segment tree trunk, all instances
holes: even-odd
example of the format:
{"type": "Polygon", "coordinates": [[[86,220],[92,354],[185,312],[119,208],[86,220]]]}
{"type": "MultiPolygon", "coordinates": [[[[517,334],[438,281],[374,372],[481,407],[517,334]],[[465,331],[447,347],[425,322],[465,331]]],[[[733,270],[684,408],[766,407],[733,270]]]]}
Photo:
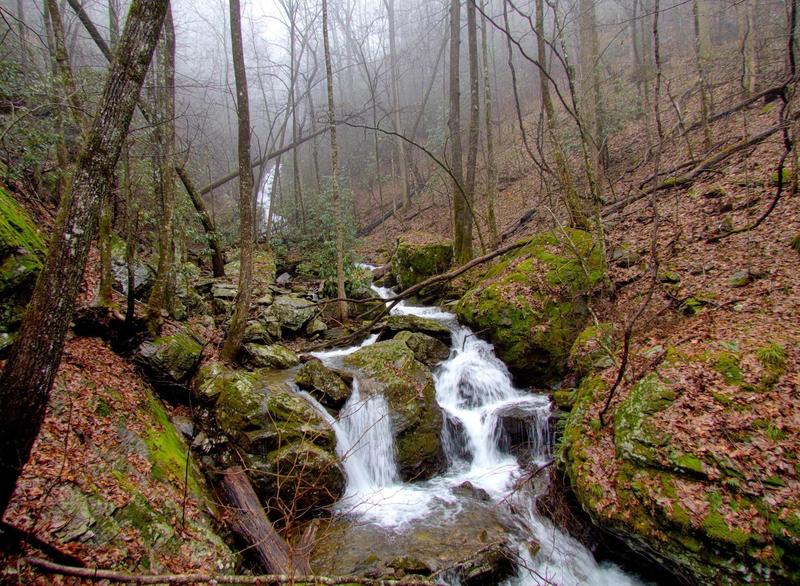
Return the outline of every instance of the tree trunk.
{"type": "Polygon", "coordinates": [[[242,40],[240,4],[239,0],[229,0],[232,54],[237,95],[239,182],[240,238],[240,266],[236,304],[227,337],[221,354],[228,360],[234,360],[239,353],[250,308],[254,245],[253,236],[253,219],[252,206],[253,180],[250,150],[250,120],[248,92],[242,40]]]}
{"type": "Polygon", "coordinates": [[[450,0],[450,39],[448,84],[449,92],[449,107],[448,122],[450,153],[450,164],[452,175],[454,261],[458,264],[462,264],[471,257],[471,239],[467,244],[464,226],[468,214],[466,196],[464,189],[461,132],[460,109],[460,0],[450,0]]]}
{"type": "MultiPolygon", "coordinates": [[[[297,14],[294,3],[289,3],[287,11],[290,22],[290,105],[292,120],[292,142],[296,143],[299,138],[300,132],[296,93],[298,61],[296,54],[296,20],[297,14]]],[[[300,170],[299,145],[292,150],[293,184],[293,190],[295,202],[295,223],[305,234],[306,228],[305,208],[303,200],[303,193],[300,170]]]]}
{"type": "Polygon", "coordinates": [[[695,60],[700,83],[701,115],[703,126],[705,151],[709,151],[713,147],[708,119],[712,115],[710,87],[708,83],[707,72],[709,41],[709,35],[706,9],[704,0],[693,0],[693,14],[695,41],[695,60]]]}
{"type": "Polygon", "coordinates": [[[458,263],[462,264],[470,260],[473,256],[472,245],[473,211],[475,196],[478,146],[480,130],[480,109],[478,61],[477,40],[477,28],[475,0],[468,0],[466,4],[467,8],[468,52],[470,89],[470,109],[465,186],[465,197],[468,208],[464,218],[464,232],[462,253],[458,263]]]}
{"type": "Polygon", "coordinates": [[[328,5],[327,0],[322,0],[323,38],[328,99],[328,117],[330,138],[331,156],[332,190],[332,201],[335,221],[336,241],[335,245],[336,251],[336,264],[338,308],[338,319],[343,322],[348,319],[348,308],[345,300],[344,259],[343,226],[342,210],[341,206],[338,181],[338,152],[335,117],[333,77],[328,28],[328,5]]]}
{"type": "MultiPolygon", "coordinates": [[[[497,195],[496,163],[495,158],[492,119],[493,102],[489,72],[489,59],[486,18],[481,18],[481,42],[483,65],[484,111],[484,118],[486,139],[487,171],[487,188],[486,195],[487,221],[490,237],[490,247],[493,251],[499,244],[499,237],[495,209],[495,203],[497,195]]],[[[481,0],[482,12],[485,12],[486,0],[481,0]]]]}
{"type": "MultiPolygon", "coordinates": [[[[558,131],[558,123],[550,93],[549,82],[544,71],[539,71],[540,90],[550,142],[552,146],[557,175],[563,195],[565,205],[570,217],[570,224],[577,228],[586,229],[591,225],[584,203],[577,193],[572,172],[566,159],[558,131]]],[[[536,0],[537,59],[546,72],[548,62],[544,32],[544,0],[536,0]]]]}
{"type": "MultiPolygon", "coordinates": [[[[392,118],[395,132],[399,134],[403,132],[400,115],[401,106],[399,96],[397,63],[396,30],[394,0],[383,0],[386,8],[389,31],[389,54],[392,104],[392,118]]],[[[405,147],[401,138],[397,135],[395,142],[400,171],[401,189],[402,200],[406,206],[410,206],[411,200],[411,192],[409,184],[408,167],[405,147]]]]}
{"type": "Polygon", "coordinates": [[[191,200],[200,219],[207,236],[207,240],[212,252],[212,269],[214,277],[224,277],[224,257],[219,238],[213,219],[209,212],[205,203],[195,187],[190,177],[183,166],[179,165],[174,168],[191,200]]]}
{"type": "Polygon", "coordinates": [[[72,194],[62,202],[44,266],[36,285],[16,342],[0,379],[0,402],[3,406],[3,424],[0,428],[0,510],[4,511],[41,425],[81,283],[91,240],[96,226],[101,195],[111,186],[114,171],[163,20],[167,4],[165,0],[133,0],[119,49],[106,82],[98,111],[84,141],[73,182],[72,194]]]}
{"type": "Polygon", "coordinates": [[[598,70],[598,47],[597,20],[594,0],[580,0],[579,9],[580,58],[581,76],[581,102],[585,113],[584,117],[590,133],[592,154],[596,170],[607,167],[608,150],[605,143],[604,128],[604,112],[598,70]]]}
{"type": "Polygon", "coordinates": [[[237,465],[223,471],[223,488],[230,504],[231,523],[234,528],[254,550],[265,569],[271,573],[293,575],[312,575],[307,555],[303,552],[292,552],[288,544],[275,530],[268,518],[244,470],[237,465]]]}
{"type": "Polygon", "coordinates": [[[742,60],[741,75],[741,87],[745,99],[749,97],[755,93],[755,74],[754,70],[755,64],[755,48],[754,38],[755,34],[754,25],[754,5],[753,0],[743,0],[737,7],[737,11],[739,35],[739,48],[742,60]]]}
{"type": "Polygon", "coordinates": [[[163,87],[156,89],[156,101],[160,106],[161,113],[160,130],[156,135],[160,140],[160,151],[159,170],[161,219],[158,232],[158,248],[159,252],[155,279],[148,301],[148,326],[152,334],[160,330],[162,319],[162,313],[168,306],[168,288],[173,258],[173,245],[172,230],[175,186],[175,128],[174,124],[175,106],[174,96],[175,86],[175,39],[171,8],[168,8],[163,27],[162,38],[163,48],[160,53],[161,69],[163,77],[163,87]]]}

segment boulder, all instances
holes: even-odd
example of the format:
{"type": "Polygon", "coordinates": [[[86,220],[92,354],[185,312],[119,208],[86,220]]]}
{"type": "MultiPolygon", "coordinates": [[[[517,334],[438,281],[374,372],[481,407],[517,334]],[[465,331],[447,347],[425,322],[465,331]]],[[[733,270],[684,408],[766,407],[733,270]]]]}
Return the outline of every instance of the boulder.
{"type": "Polygon", "coordinates": [[[159,337],[151,341],[145,341],[139,347],[134,358],[137,363],[142,366],[153,382],[158,385],[174,385],[184,383],[194,371],[199,363],[203,350],[203,346],[192,334],[184,329],[174,334],[159,337]]]}
{"type": "Polygon", "coordinates": [[[274,299],[272,304],[267,311],[267,315],[273,317],[281,327],[285,331],[295,334],[299,332],[314,316],[316,312],[315,304],[309,300],[293,295],[280,295],[274,299]]]}
{"type": "Polygon", "coordinates": [[[277,344],[264,345],[255,343],[244,344],[245,362],[256,368],[263,368],[286,369],[291,368],[299,364],[299,358],[294,352],[284,346],[277,344]]]}
{"type": "Polygon", "coordinates": [[[384,331],[380,336],[379,341],[391,338],[400,332],[406,331],[422,333],[437,339],[449,346],[452,338],[450,330],[438,321],[413,315],[391,315],[383,323],[384,331]]]}
{"type": "Polygon", "coordinates": [[[247,452],[262,455],[296,441],[308,441],[331,451],[335,448],[335,435],[333,429],[305,399],[295,393],[285,384],[270,380],[270,373],[264,371],[251,373],[242,371],[231,371],[218,383],[223,387],[215,405],[215,415],[218,426],[247,452]]]}
{"type": "Polygon", "coordinates": [[[449,269],[452,259],[452,243],[435,235],[423,233],[412,233],[401,236],[398,240],[397,247],[391,261],[392,273],[401,289],[406,289],[434,275],[442,273],[449,269]]]}
{"type": "Polygon", "coordinates": [[[9,345],[12,338],[10,334],[16,331],[20,324],[27,304],[34,287],[38,273],[42,266],[45,253],[45,246],[36,229],[33,221],[25,209],[21,206],[0,186],[0,333],[7,334],[4,339],[9,345]]]}
{"type": "Polygon", "coordinates": [[[354,575],[374,577],[381,579],[396,579],[405,575],[430,576],[444,570],[451,572],[461,585],[472,586],[501,583],[513,573],[516,552],[513,542],[513,531],[492,505],[470,495],[465,490],[461,496],[461,505],[453,511],[445,507],[430,511],[426,518],[414,521],[399,528],[387,529],[375,524],[353,522],[344,517],[322,520],[311,556],[312,570],[321,575],[354,575]]]}
{"type": "Polygon", "coordinates": [[[338,458],[332,451],[323,449],[311,442],[300,440],[285,445],[262,456],[248,456],[249,475],[257,492],[266,503],[278,497],[285,511],[291,510],[294,518],[300,518],[331,506],[342,496],[346,482],[344,472],[338,458]]]}
{"type": "Polygon", "coordinates": [[[361,349],[345,358],[346,365],[357,369],[360,373],[361,389],[364,394],[380,393],[385,397],[390,409],[397,454],[397,463],[402,477],[407,480],[429,478],[441,471],[444,461],[441,439],[442,413],[436,401],[434,382],[430,370],[422,363],[416,360],[410,348],[403,341],[390,340],[376,343],[361,349]]]}
{"type": "Polygon", "coordinates": [[[545,383],[557,380],[563,373],[569,351],[588,317],[587,296],[604,275],[604,263],[600,247],[594,243],[591,235],[583,231],[566,228],[542,233],[533,237],[522,247],[508,253],[484,275],[483,279],[463,296],[456,306],[456,313],[462,321],[491,342],[497,354],[513,372],[545,383]]]}
{"type": "Polygon", "coordinates": [[[607,368],[614,364],[613,355],[616,345],[613,335],[613,326],[607,322],[587,326],[578,336],[572,346],[568,359],[568,365],[576,375],[580,378],[593,372],[607,368]]]}
{"type": "MultiPolygon", "coordinates": [[[[112,254],[112,275],[114,279],[114,288],[127,296],[128,290],[128,270],[126,258],[126,244],[120,237],[112,236],[112,246],[111,250],[112,254]]],[[[134,260],[133,267],[134,289],[134,296],[139,299],[144,298],[149,292],[155,280],[155,271],[142,259],[141,255],[137,254],[134,260]]]]}
{"type": "Polygon", "coordinates": [[[448,359],[450,354],[450,350],[447,345],[440,340],[419,332],[402,331],[393,338],[404,343],[412,350],[416,359],[431,368],[448,359]]]}
{"type": "Polygon", "coordinates": [[[295,382],[300,388],[307,391],[323,405],[336,410],[340,409],[350,397],[351,391],[338,375],[326,367],[318,359],[311,359],[304,363],[296,375],[295,382]]]}

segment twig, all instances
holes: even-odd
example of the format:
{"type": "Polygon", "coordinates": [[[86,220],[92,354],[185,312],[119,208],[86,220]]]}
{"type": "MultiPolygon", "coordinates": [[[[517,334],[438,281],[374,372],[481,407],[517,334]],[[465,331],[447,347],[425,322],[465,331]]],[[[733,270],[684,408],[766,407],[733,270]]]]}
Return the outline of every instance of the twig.
{"type": "Polygon", "coordinates": [[[438,583],[423,579],[382,580],[365,578],[358,576],[293,576],[282,574],[254,575],[219,575],[199,573],[191,574],[172,574],[152,575],[134,574],[103,569],[66,566],[35,557],[26,557],[26,561],[31,565],[47,572],[97,581],[106,580],[117,583],[140,584],[187,584],[204,583],[213,584],[276,585],[304,583],[332,586],[346,584],[359,584],[365,586],[430,586],[438,583]]]}

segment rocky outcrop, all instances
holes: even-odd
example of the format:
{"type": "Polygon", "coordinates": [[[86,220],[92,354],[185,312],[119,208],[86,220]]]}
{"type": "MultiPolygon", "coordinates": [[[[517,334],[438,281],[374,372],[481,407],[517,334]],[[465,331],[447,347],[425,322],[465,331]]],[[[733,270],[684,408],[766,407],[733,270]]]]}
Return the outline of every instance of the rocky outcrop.
{"type": "Polygon", "coordinates": [[[452,259],[452,243],[435,235],[423,233],[412,233],[401,236],[398,240],[397,247],[391,261],[392,273],[401,289],[405,289],[422,281],[431,276],[445,272],[450,266],[452,259]]]}
{"type": "Polygon", "coordinates": [[[275,298],[273,302],[269,307],[267,311],[267,315],[273,318],[279,325],[284,336],[297,335],[306,324],[312,320],[316,313],[316,305],[311,301],[295,295],[282,295],[275,298]]]}
{"type": "Polygon", "coordinates": [[[569,351],[588,317],[587,296],[604,275],[604,263],[600,247],[595,244],[590,234],[574,229],[560,229],[533,236],[525,246],[507,254],[485,274],[482,280],[465,294],[456,306],[456,313],[462,321],[491,341],[498,356],[517,374],[522,374],[541,382],[555,381],[563,371],[569,351]]]}
{"type": "Polygon", "coordinates": [[[402,332],[419,332],[440,340],[449,346],[451,342],[451,332],[447,327],[434,320],[413,315],[391,315],[382,324],[383,331],[379,337],[379,341],[385,340],[393,337],[402,332]]]}
{"type": "Polygon", "coordinates": [[[436,401],[434,382],[430,370],[422,363],[415,359],[414,353],[404,342],[397,340],[388,340],[365,347],[346,357],[345,364],[358,370],[362,394],[381,393],[386,399],[391,411],[392,426],[394,431],[398,467],[403,478],[409,480],[430,478],[442,470],[444,459],[441,441],[442,413],[436,401]]]}
{"type": "Polygon", "coordinates": [[[269,502],[276,497],[280,499],[278,508],[287,513],[293,507],[297,507],[296,514],[301,515],[331,505],[341,496],[345,483],[344,474],[335,451],[336,438],[333,429],[305,399],[291,390],[285,383],[274,381],[275,372],[266,370],[253,372],[229,371],[212,379],[205,385],[221,387],[214,410],[217,425],[246,454],[249,475],[264,503],[269,502]]]}
{"type": "Polygon", "coordinates": [[[200,361],[204,346],[187,330],[181,330],[176,333],[159,337],[151,341],[145,341],[139,346],[134,359],[144,370],[153,383],[160,388],[169,388],[182,385],[193,373],[200,361]]]}
{"type": "Polygon", "coordinates": [[[645,352],[650,363],[659,359],[658,371],[646,372],[631,388],[622,387],[606,427],[599,426],[598,413],[608,393],[610,375],[588,374],[576,392],[559,447],[558,460],[583,508],[588,512],[596,524],[620,538],[631,547],[663,563],[688,582],[727,584],[756,583],[796,583],[800,578],[800,491],[794,446],[798,440],[797,430],[780,406],[784,404],[783,396],[792,386],[788,368],[797,358],[797,349],[790,352],[781,343],[771,342],[757,346],[728,340],[720,345],[710,342],[695,345],[690,352],[673,347],[657,347],[645,352]]]}
{"type": "Polygon", "coordinates": [[[11,344],[14,334],[18,328],[44,258],[45,246],[35,227],[30,215],[0,186],[0,353],[11,344]]]}
{"type": "Polygon", "coordinates": [[[310,359],[302,365],[294,379],[299,388],[307,391],[323,405],[332,409],[337,410],[343,406],[351,395],[351,390],[339,375],[326,367],[317,359],[310,359]]]}
{"type": "Polygon", "coordinates": [[[255,368],[263,368],[286,369],[291,368],[299,364],[299,358],[293,351],[279,344],[264,345],[255,343],[249,343],[244,346],[243,351],[245,358],[245,362],[255,368]]]}
{"type": "Polygon", "coordinates": [[[513,572],[516,553],[509,528],[498,515],[496,508],[466,493],[461,493],[462,505],[458,511],[433,511],[426,517],[400,529],[391,531],[377,525],[364,523],[352,523],[345,518],[336,518],[323,521],[311,556],[312,570],[323,575],[359,575],[389,579],[407,576],[429,576],[448,568],[464,586],[499,584],[513,572]]]}
{"type": "Polygon", "coordinates": [[[403,331],[396,335],[394,339],[402,342],[411,349],[416,359],[431,368],[446,360],[449,356],[450,350],[448,346],[440,340],[419,332],[403,331]]]}

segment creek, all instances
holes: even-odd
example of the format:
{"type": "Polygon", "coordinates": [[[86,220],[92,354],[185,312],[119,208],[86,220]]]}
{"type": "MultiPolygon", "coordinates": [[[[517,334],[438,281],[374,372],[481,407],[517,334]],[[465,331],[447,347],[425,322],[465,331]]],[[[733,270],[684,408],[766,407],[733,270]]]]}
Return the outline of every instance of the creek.
{"type": "MultiPolygon", "coordinates": [[[[345,494],[336,507],[336,512],[356,522],[375,525],[386,531],[401,534],[420,521],[445,523],[460,511],[462,497],[457,489],[467,482],[491,500],[492,504],[508,513],[512,543],[517,552],[516,572],[502,584],[509,586],[526,586],[536,584],[628,586],[642,583],[638,578],[607,562],[598,563],[587,548],[537,512],[535,499],[548,490],[548,475],[544,473],[526,478],[526,471],[548,464],[552,460],[553,440],[550,429],[551,403],[547,395],[515,388],[509,370],[494,354],[492,346],[458,323],[455,315],[430,307],[413,306],[403,301],[392,309],[392,314],[410,314],[435,320],[447,326],[453,335],[449,358],[434,370],[436,399],[444,415],[443,445],[448,467],[443,474],[424,482],[402,482],[398,473],[387,401],[380,394],[367,396],[360,392],[358,380],[354,379],[352,395],[336,420],[317,404],[336,432],[338,454],[343,462],[347,480],[345,494]],[[525,468],[507,446],[502,427],[502,414],[510,412],[524,422],[528,448],[524,453],[525,468]],[[540,544],[538,551],[532,554],[528,546],[532,538],[540,544]]],[[[356,346],[315,353],[327,366],[340,367],[342,358],[377,340],[376,334],[356,346]]],[[[390,289],[372,287],[383,300],[394,294],[390,289]]],[[[459,580],[445,576],[444,581],[455,586],[459,580]]]]}

